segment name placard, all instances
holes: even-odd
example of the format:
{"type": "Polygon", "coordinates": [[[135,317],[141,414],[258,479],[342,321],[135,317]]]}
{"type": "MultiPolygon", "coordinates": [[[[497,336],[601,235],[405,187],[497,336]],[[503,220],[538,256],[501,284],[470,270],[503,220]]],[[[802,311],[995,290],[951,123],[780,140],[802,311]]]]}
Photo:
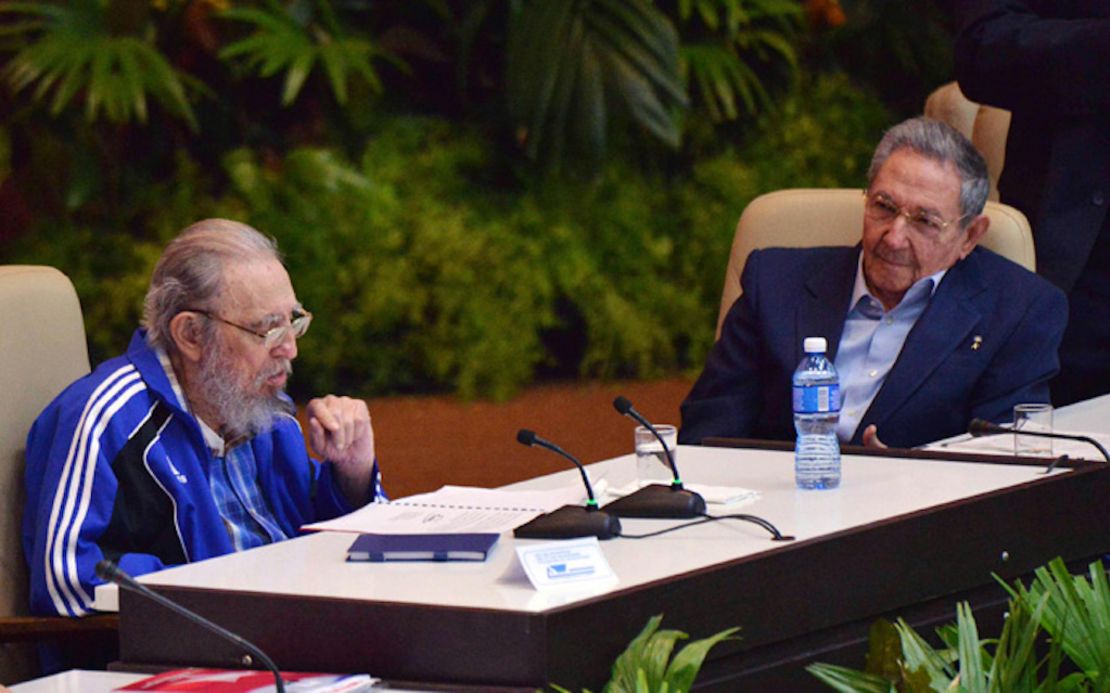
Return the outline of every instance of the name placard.
{"type": "Polygon", "coordinates": [[[591,583],[614,582],[616,577],[603,554],[596,536],[520,546],[515,548],[520,563],[533,586],[540,591],[556,589],[565,586],[581,587],[591,583]]]}

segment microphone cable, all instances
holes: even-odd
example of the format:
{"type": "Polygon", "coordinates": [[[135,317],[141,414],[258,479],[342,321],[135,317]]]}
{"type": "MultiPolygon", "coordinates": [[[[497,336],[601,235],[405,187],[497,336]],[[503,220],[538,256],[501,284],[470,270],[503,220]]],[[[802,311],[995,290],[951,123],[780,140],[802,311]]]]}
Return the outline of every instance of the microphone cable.
{"type": "Polygon", "coordinates": [[[627,534],[622,531],[618,536],[622,538],[635,539],[644,539],[691,527],[716,521],[733,519],[754,523],[771,533],[772,541],[794,541],[795,537],[791,535],[784,535],[770,522],[765,519],[755,515],[740,513],[716,516],[705,513],[700,519],[648,533],[642,534],[627,534]]]}

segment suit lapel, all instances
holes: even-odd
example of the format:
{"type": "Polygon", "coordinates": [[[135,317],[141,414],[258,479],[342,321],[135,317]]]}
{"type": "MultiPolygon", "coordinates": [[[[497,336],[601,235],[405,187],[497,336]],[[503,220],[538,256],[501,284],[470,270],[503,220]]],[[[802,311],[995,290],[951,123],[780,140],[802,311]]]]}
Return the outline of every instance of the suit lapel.
{"type": "Polygon", "coordinates": [[[856,431],[856,437],[869,424],[876,423],[881,432],[884,423],[933,373],[956,348],[966,342],[968,336],[982,318],[972,299],[986,288],[976,254],[972,255],[952,267],[942,280],[926,309],[908,335],[895,363],[856,431]]]}
{"type": "Polygon", "coordinates": [[[799,305],[796,315],[795,353],[793,363],[799,363],[803,355],[803,339],[812,336],[825,336],[828,343],[828,359],[834,360],[842,333],[858,265],[859,245],[854,248],[843,248],[841,252],[837,252],[823,268],[805,280],[805,295],[799,305]]]}

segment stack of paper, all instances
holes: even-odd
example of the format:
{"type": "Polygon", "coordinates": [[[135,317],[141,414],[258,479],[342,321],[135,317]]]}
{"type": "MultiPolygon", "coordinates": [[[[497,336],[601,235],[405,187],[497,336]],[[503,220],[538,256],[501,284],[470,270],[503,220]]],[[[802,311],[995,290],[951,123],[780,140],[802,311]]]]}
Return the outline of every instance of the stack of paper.
{"type": "MultiPolygon", "coordinates": [[[[1003,455],[1015,455],[1014,434],[1005,433],[978,437],[963,435],[924,446],[923,449],[934,451],[949,451],[984,454],[1003,455]]],[[[1052,457],[1066,455],[1070,458],[1097,461],[1103,461],[1104,459],[1098,449],[1089,443],[1073,440],[1051,439],[1052,457]]],[[[1067,435],[1080,435],[1087,436],[1099,441],[1105,447],[1110,448],[1110,435],[1068,431],[1067,435]]]]}
{"type": "Polygon", "coordinates": [[[387,503],[371,503],[341,518],[303,526],[303,530],[318,531],[323,530],[380,534],[497,533],[510,530],[527,522],[537,516],[568,504],[581,504],[586,496],[581,484],[557,489],[538,491],[514,491],[469,487],[445,486],[435,492],[412,496],[387,503]]]}

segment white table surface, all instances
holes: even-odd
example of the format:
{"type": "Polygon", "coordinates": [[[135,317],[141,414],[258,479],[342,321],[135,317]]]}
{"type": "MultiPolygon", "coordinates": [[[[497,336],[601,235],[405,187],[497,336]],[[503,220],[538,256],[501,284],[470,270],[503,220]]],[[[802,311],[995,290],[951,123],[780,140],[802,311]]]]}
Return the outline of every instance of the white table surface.
{"type": "MultiPolygon", "coordinates": [[[[513,546],[518,541],[506,532],[486,563],[421,563],[349,564],[343,560],[352,535],[320,533],[256,549],[173,568],[139,578],[146,584],[297,594],[536,611],[566,603],[566,595],[555,598],[538,595],[515,569],[513,546]],[[442,589],[444,577],[450,578],[451,590],[442,589]]],[[[686,482],[754,488],[764,494],[761,500],[738,511],[762,516],[799,541],[1038,478],[1039,469],[1023,467],[854,456],[844,456],[842,488],[831,491],[800,491],[793,486],[792,453],[679,446],[679,467],[686,482]]],[[[602,542],[603,551],[620,579],[616,590],[779,547],[760,528],[746,523],[730,522],[691,528],[648,540],[619,539],[602,542]]],[[[1058,431],[1110,432],[1110,394],[1057,409],[1054,425],[1058,431]]],[[[592,477],[618,487],[634,479],[634,457],[628,455],[588,465],[592,477]]],[[[570,470],[506,487],[535,489],[576,483],[577,472],[570,470]]],[[[96,608],[105,611],[118,611],[118,595],[115,585],[100,585],[96,591],[96,608]]],[[[627,533],[649,532],[670,521],[622,519],[627,533]]],[[[710,513],[722,512],[720,507],[710,506],[710,513]]],[[[594,596],[589,591],[573,598],[594,596]]]]}
{"type": "MultiPolygon", "coordinates": [[[[601,542],[602,549],[619,580],[617,585],[569,594],[538,594],[518,571],[513,545],[521,541],[506,532],[485,563],[347,563],[344,559],[353,534],[323,532],[243,552],[167,569],[141,578],[145,584],[275,594],[535,612],[703,568],[707,566],[781,548],[786,544],[771,541],[768,532],[750,523],[727,521],[698,526],[645,540],[622,538],[601,542]]],[[[738,511],[763,516],[785,533],[802,541],[1042,478],[1037,467],[860,456],[844,456],[841,488],[828,491],[804,491],[794,488],[792,452],[679,446],[680,471],[687,482],[739,486],[759,490],[764,497],[738,511]]],[[[634,456],[629,455],[590,465],[591,476],[617,486],[630,482],[635,474],[634,456]]],[[[625,533],[644,533],[682,521],[621,519],[625,533]]],[[[564,485],[578,474],[570,470],[519,484],[528,488],[564,485]]]]}
{"type": "Polygon", "coordinates": [[[1110,394],[1080,402],[1057,409],[1054,414],[1054,427],[1056,431],[1064,433],[1071,432],[1110,433],[1110,394]]]}

